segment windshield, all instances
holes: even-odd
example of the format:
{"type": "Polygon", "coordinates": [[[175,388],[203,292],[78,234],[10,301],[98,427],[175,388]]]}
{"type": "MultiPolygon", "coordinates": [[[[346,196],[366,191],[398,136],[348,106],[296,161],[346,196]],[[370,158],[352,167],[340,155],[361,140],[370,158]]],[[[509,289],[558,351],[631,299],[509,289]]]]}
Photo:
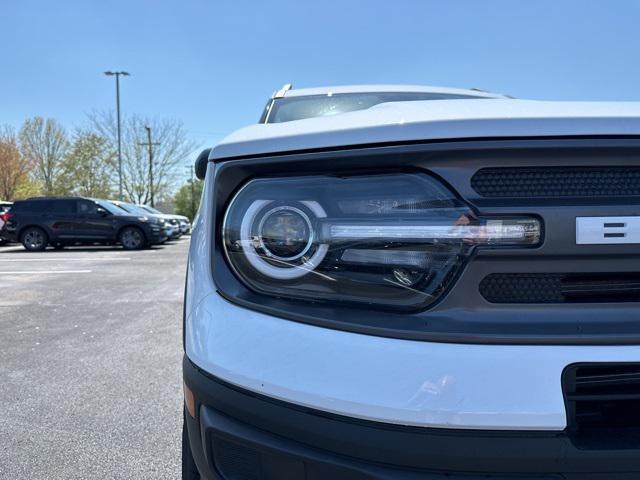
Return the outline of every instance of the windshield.
{"type": "Polygon", "coordinates": [[[121,202],[115,205],[129,213],[137,215],[149,215],[147,214],[152,213],[154,212],[149,212],[142,208],[137,206],[137,205],[126,203],[121,202]]]}
{"type": "Polygon", "coordinates": [[[158,215],[163,215],[163,213],[158,210],[148,206],[144,205],[140,205],[139,208],[144,210],[148,213],[150,213],[158,215]]]}
{"type": "Polygon", "coordinates": [[[108,201],[99,199],[91,199],[98,205],[111,213],[115,215],[127,215],[128,213],[127,211],[122,209],[116,205],[108,201]]]}
{"type": "Polygon", "coordinates": [[[267,116],[264,123],[278,123],[309,118],[332,115],[354,111],[367,109],[375,105],[388,102],[459,99],[485,98],[464,95],[432,93],[424,92],[366,92],[360,93],[331,94],[306,96],[296,96],[274,99],[271,110],[267,116]]]}

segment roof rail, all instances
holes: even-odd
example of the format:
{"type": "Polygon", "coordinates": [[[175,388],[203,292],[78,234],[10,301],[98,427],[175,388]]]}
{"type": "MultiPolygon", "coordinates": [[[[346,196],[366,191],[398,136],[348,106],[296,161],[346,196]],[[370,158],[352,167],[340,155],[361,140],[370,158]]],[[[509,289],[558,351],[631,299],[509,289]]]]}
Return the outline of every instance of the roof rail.
{"type": "Polygon", "coordinates": [[[285,96],[286,92],[292,89],[292,85],[293,84],[289,83],[284,85],[281,89],[277,91],[273,94],[273,98],[281,98],[285,96]]]}
{"type": "Polygon", "coordinates": [[[44,196],[34,196],[26,198],[20,200],[26,200],[30,201],[37,200],[51,200],[72,199],[82,199],[86,198],[81,196],[75,195],[70,196],[62,195],[46,195],[44,196]]]}
{"type": "MultiPolygon", "coordinates": [[[[484,89],[473,87],[474,88],[470,88],[470,90],[485,93],[493,93],[495,92],[491,92],[484,89]]],[[[507,98],[511,99],[515,99],[515,97],[511,95],[507,94],[500,94],[507,98]]]]}

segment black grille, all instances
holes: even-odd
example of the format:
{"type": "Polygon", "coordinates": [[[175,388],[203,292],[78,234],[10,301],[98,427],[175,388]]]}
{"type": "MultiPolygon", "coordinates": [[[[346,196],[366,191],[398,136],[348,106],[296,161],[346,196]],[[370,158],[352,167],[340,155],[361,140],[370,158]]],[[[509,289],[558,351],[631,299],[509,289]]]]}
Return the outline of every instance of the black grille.
{"type": "Polygon", "coordinates": [[[263,478],[262,474],[261,457],[260,453],[255,450],[221,439],[214,439],[214,446],[215,462],[217,468],[223,476],[225,480],[259,480],[263,478]]]}
{"type": "Polygon", "coordinates": [[[640,273],[586,273],[582,274],[568,273],[506,273],[489,275],[480,282],[480,292],[485,299],[492,303],[544,303],[548,304],[557,303],[595,303],[618,302],[640,302],[640,273]]]}
{"type": "Polygon", "coordinates": [[[472,188],[480,195],[484,197],[503,198],[551,198],[574,197],[621,197],[640,196],[640,167],[545,167],[515,168],[487,168],[479,170],[471,179],[472,188]]]}
{"type": "Polygon", "coordinates": [[[625,364],[587,364],[573,365],[564,370],[562,381],[567,411],[568,429],[575,442],[586,448],[613,448],[636,447],[640,444],[640,364],[634,363],[625,364]]]}

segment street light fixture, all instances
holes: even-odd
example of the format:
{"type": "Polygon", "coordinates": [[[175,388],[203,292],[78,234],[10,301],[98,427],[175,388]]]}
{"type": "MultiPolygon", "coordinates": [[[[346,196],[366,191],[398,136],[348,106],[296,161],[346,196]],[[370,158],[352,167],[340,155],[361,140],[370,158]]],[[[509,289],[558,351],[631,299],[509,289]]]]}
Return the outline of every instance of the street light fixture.
{"type": "Polygon", "coordinates": [[[108,76],[116,76],[116,96],[117,118],[117,132],[118,154],[118,166],[119,188],[119,200],[123,202],[123,193],[122,170],[121,140],[121,126],[120,103],[120,97],[119,76],[131,76],[127,71],[105,71],[104,74],[108,76]]]}

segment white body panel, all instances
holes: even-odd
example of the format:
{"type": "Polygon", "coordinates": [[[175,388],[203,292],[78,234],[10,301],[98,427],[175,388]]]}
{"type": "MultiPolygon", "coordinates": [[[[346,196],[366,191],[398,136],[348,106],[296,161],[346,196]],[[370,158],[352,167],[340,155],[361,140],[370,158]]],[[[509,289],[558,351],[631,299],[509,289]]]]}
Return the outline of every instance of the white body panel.
{"type": "Polygon", "coordinates": [[[272,317],[232,305],[215,293],[211,293],[198,304],[187,320],[186,355],[202,369],[237,386],[275,398],[320,410],[347,416],[387,423],[431,427],[473,429],[561,430],[567,426],[561,383],[562,370],[569,364],[579,362],[640,361],[640,348],[633,346],[617,347],[561,346],[507,346],[434,343],[377,337],[327,329],[272,317]]]}

